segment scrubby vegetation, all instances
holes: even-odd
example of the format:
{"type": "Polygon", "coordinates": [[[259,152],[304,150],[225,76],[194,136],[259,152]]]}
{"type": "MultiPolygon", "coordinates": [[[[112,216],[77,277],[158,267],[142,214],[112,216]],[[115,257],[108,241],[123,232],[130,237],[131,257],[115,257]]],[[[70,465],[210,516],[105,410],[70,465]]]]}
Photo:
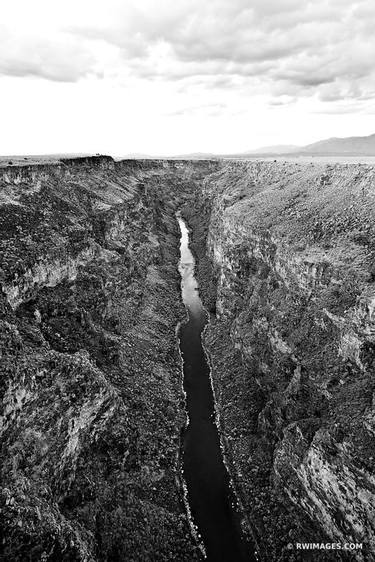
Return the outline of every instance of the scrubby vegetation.
{"type": "Polygon", "coordinates": [[[199,558],[199,552],[190,531],[182,500],[178,458],[180,432],[185,420],[180,361],[174,329],[184,313],[180,299],[177,265],[179,232],[174,213],[189,193],[193,178],[188,174],[165,170],[160,162],[143,167],[136,163],[119,163],[117,168],[99,159],[91,166],[90,161],[68,163],[68,170],[58,168],[24,169],[20,177],[14,168],[15,181],[4,179],[0,190],[8,195],[0,206],[1,274],[1,363],[4,412],[2,431],[2,560],[110,561],[169,560],[191,561],[199,558]]]}
{"type": "MultiPolygon", "coordinates": [[[[200,197],[199,216],[206,220],[206,225],[194,229],[196,257],[203,262],[198,268],[202,295],[210,307],[215,283],[217,313],[205,335],[205,343],[211,357],[213,377],[228,463],[264,560],[329,560],[331,553],[299,553],[287,547],[290,542],[342,541],[344,537],[364,543],[363,559],[372,561],[374,528],[368,523],[371,516],[373,468],[369,459],[375,458],[373,399],[375,389],[373,379],[373,285],[375,196],[374,192],[375,170],[369,166],[333,166],[272,162],[235,162],[207,178],[200,197]],[[369,498],[363,502],[357,499],[359,493],[369,498]],[[214,265],[207,274],[206,263],[214,265]]],[[[353,553],[335,552],[335,559],[353,559],[353,553]]],[[[198,220],[192,215],[191,225],[198,220]]]]}

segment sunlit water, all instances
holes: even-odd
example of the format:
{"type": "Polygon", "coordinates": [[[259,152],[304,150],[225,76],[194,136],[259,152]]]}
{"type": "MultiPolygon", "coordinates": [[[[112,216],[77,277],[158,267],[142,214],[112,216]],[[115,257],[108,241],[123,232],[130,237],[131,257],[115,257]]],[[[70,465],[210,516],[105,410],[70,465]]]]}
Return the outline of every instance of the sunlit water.
{"type": "Polygon", "coordinates": [[[251,545],[243,538],[240,527],[240,518],[233,493],[230,487],[228,474],[223,462],[218,432],[215,422],[214,403],[210,377],[210,370],[202,344],[201,333],[209,319],[199,296],[198,286],[194,273],[194,259],[189,247],[189,232],[182,218],[178,217],[181,233],[180,259],[179,268],[181,279],[182,298],[188,312],[188,321],[181,326],[179,334],[180,348],[183,359],[184,379],[184,387],[187,397],[187,406],[189,422],[183,437],[183,468],[188,490],[188,500],[193,519],[203,540],[209,562],[250,562],[256,559],[251,545]]]}

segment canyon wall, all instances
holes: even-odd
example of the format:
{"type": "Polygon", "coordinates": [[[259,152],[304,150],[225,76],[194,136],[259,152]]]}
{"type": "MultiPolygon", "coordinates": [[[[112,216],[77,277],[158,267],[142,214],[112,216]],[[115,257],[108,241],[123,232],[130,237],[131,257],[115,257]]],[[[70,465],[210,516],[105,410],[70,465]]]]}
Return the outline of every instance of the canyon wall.
{"type": "Polygon", "coordinates": [[[2,460],[1,491],[2,560],[22,561],[27,560],[85,561],[194,560],[199,558],[183,506],[179,464],[180,432],[186,421],[180,359],[176,339],[176,324],[185,316],[181,301],[177,263],[179,255],[179,232],[175,214],[194,184],[213,165],[203,163],[191,168],[178,163],[125,161],[117,163],[107,156],[62,161],[54,165],[11,167],[0,169],[1,292],[0,297],[1,391],[3,402],[1,421],[2,460]]]}
{"type": "Polygon", "coordinates": [[[331,560],[330,552],[298,553],[296,542],[363,542],[363,550],[347,553],[335,550],[335,559],[374,560],[375,452],[374,348],[375,342],[375,169],[365,165],[331,165],[266,162],[113,161],[109,156],[60,161],[55,164],[0,168],[0,298],[2,487],[1,494],[2,560],[110,561],[199,560],[199,552],[191,534],[183,503],[179,465],[180,432],[186,420],[175,325],[184,317],[178,276],[179,234],[175,213],[181,206],[191,228],[202,297],[212,317],[203,339],[209,356],[225,455],[239,497],[263,560],[331,560]]]}
{"type": "Polygon", "coordinates": [[[264,558],[268,560],[344,559],[373,560],[375,555],[375,434],[374,363],[375,325],[375,168],[364,165],[331,165],[272,162],[231,162],[205,179],[203,190],[196,195],[194,214],[187,208],[185,214],[193,229],[193,246],[199,261],[198,271],[203,297],[212,314],[211,323],[205,334],[205,345],[211,359],[213,380],[226,456],[235,485],[264,558]],[[363,543],[363,549],[352,552],[298,552],[295,543],[305,542],[363,543]],[[203,216],[207,224],[199,224],[203,216]]]}

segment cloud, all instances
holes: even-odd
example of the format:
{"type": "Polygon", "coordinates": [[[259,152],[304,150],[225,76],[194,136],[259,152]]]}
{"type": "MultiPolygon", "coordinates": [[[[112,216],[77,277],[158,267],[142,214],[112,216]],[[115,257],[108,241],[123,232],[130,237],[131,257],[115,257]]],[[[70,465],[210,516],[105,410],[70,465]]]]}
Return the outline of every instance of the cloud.
{"type": "Polygon", "coordinates": [[[192,106],[178,108],[178,109],[166,112],[166,115],[171,116],[201,116],[199,115],[208,116],[214,116],[221,115],[227,112],[231,112],[233,110],[225,104],[219,103],[214,104],[210,103],[211,104],[203,104],[192,106]]]}
{"type": "MultiPolygon", "coordinates": [[[[233,89],[248,95],[263,95],[273,99],[280,97],[313,97],[324,102],[373,97],[375,88],[375,42],[372,26],[375,15],[375,6],[372,0],[319,0],[302,2],[298,0],[225,0],[178,0],[108,0],[104,3],[98,0],[82,0],[78,3],[71,0],[53,6],[45,0],[13,0],[19,12],[22,5],[26,10],[25,21],[18,34],[11,18],[4,18],[0,42],[0,73],[21,76],[37,76],[56,81],[76,81],[90,74],[115,76],[172,83],[183,81],[217,89],[233,89]]],[[[17,14],[14,9],[11,14],[14,18],[17,14]]]]}
{"type": "Polygon", "coordinates": [[[30,76],[43,78],[54,81],[69,82],[74,82],[91,72],[95,72],[96,61],[90,49],[84,47],[78,37],[60,33],[53,37],[48,35],[40,36],[29,32],[21,34],[16,31],[0,26],[0,74],[21,77],[30,76]]]}
{"type": "Polygon", "coordinates": [[[124,64],[128,64],[133,74],[149,79],[180,80],[194,76],[202,78],[217,75],[221,81],[229,83],[234,76],[249,78],[249,89],[260,87],[256,78],[262,81],[264,91],[270,94],[306,96],[318,96],[327,83],[336,83],[336,90],[343,97],[368,95],[374,83],[374,68],[375,42],[372,29],[368,22],[375,16],[375,7],[370,0],[360,0],[354,4],[351,0],[319,0],[303,3],[298,0],[253,0],[250,4],[243,0],[216,0],[206,3],[196,0],[175,2],[164,0],[156,8],[154,2],[141,0],[136,3],[126,1],[118,10],[116,19],[104,26],[76,27],[74,31],[86,37],[104,39],[121,50],[124,64]],[[355,81],[356,89],[351,88],[355,81]]]}

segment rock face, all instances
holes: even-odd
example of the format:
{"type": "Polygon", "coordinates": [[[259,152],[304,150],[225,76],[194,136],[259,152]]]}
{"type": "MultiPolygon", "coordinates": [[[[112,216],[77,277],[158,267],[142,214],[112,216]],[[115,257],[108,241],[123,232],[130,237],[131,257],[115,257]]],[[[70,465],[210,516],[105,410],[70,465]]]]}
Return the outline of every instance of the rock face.
{"type": "MultiPolygon", "coordinates": [[[[206,333],[205,344],[210,355],[216,396],[228,461],[240,496],[255,530],[260,549],[267,560],[298,559],[299,554],[286,548],[288,543],[307,542],[363,543],[363,550],[347,553],[336,551],[336,557],[373,560],[375,549],[374,407],[375,279],[374,269],[375,247],[375,169],[367,166],[325,166],[257,162],[251,163],[232,163],[207,178],[202,193],[197,196],[196,205],[201,207],[200,216],[207,216],[207,227],[195,231],[195,251],[201,258],[200,281],[207,304],[216,315],[206,333]]],[[[191,225],[196,220],[190,212],[191,225]]]]}
{"type": "Polygon", "coordinates": [[[184,313],[181,303],[177,268],[179,235],[175,212],[207,165],[197,165],[195,171],[178,164],[126,162],[116,163],[106,157],[63,162],[57,165],[3,169],[0,175],[1,285],[1,363],[3,408],[1,420],[2,458],[2,560],[113,560],[194,560],[199,557],[184,513],[179,475],[179,439],[185,416],[180,363],[175,330],[184,313]]]}
{"type": "Polygon", "coordinates": [[[179,434],[186,418],[175,329],[184,314],[180,298],[178,267],[179,232],[174,212],[180,207],[192,228],[202,297],[213,315],[205,334],[226,457],[233,480],[264,560],[324,560],[326,555],[288,549],[288,543],[305,542],[363,543],[363,550],[335,552],[335,559],[373,560],[375,553],[375,402],[374,398],[375,300],[375,169],[362,165],[305,165],[262,162],[114,161],[107,157],[66,160],[52,165],[12,167],[0,170],[0,331],[3,410],[1,421],[2,456],[1,523],[3,529],[2,560],[104,561],[195,560],[200,556],[190,532],[182,501],[179,461],[179,434]]]}

